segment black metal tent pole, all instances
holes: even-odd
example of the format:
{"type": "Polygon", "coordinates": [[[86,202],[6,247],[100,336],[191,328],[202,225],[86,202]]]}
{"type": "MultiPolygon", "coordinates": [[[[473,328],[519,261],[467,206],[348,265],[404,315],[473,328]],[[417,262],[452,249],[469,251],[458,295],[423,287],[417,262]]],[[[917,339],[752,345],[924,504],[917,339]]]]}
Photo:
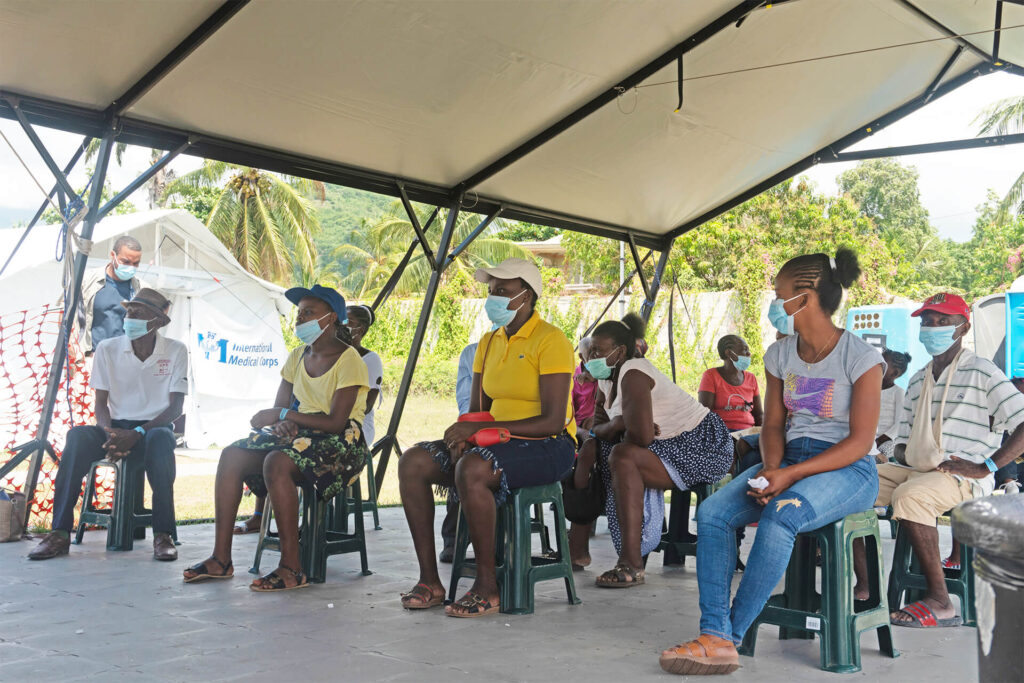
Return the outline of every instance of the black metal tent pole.
{"type": "MultiPolygon", "coordinates": [[[[580,337],[586,337],[594,330],[613,305],[620,294],[632,280],[635,276],[638,270],[634,269],[623,280],[617,289],[613,294],[604,308],[594,321],[583,333],[580,337]]],[[[641,260],[641,266],[648,260],[653,252],[648,252],[641,260]]]]}
{"type": "MultiPolygon", "coordinates": [[[[45,211],[50,205],[50,199],[59,191],[60,185],[56,183],[40,206],[36,213],[28,224],[24,232],[0,269],[0,276],[5,271],[22,245],[29,235],[34,227],[45,211]]],[[[86,150],[93,136],[86,136],[81,144],[72,157],[62,170],[64,175],[67,176],[86,150]]]]}
{"type": "Polygon", "coordinates": [[[499,206],[497,210],[483,218],[477,226],[445,259],[445,268],[453,261],[492,223],[502,213],[503,207],[499,206]]]}
{"type": "Polygon", "coordinates": [[[653,277],[648,287],[647,297],[641,308],[641,316],[646,324],[647,323],[654,309],[661,285],[665,269],[667,265],[674,240],[670,239],[663,248],[655,268],[653,277]]]}
{"type": "Polygon", "coordinates": [[[1011,134],[1005,135],[983,137],[967,139],[882,148],[838,153],[822,157],[818,163],[831,163],[853,161],[868,159],[911,155],[1000,146],[1024,143],[1024,134],[1011,134]]]}
{"type": "Polygon", "coordinates": [[[125,188],[102,206],[99,212],[99,219],[101,220],[128,197],[140,188],[169,163],[180,154],[188,149],[193,142],[189,141],[173,150],[168,151],[145,171],[128,184],[125,188]]]}
{"type": "MultiPolygon", "coordinates": [[[[404,256],[387,281],[379,292],[370,308],[375,312],[385,302],[392,292],[400,279],[420,243],[418,237],[411,242],[411,243],[404,256]]],[[[425,234],[429,229],[438,215],[440,208],[435,208],[422,230],[425,234]]]]}
{"type": "MultiPolygon", "coordinates": [[[[48,443],[49,431],[67,357],[68,345],[81,293],[81,284],[84,277],[88,254],[79,250],[75,255],[74,276],[70,285],[70,294],[65,296],[65,305],[62,322],[50,368],[39,426],[33,441],[26,445],[32,452],[25,492],[30,512],[45,451],[52,453],[48,443]]],[[[114,134],[112,129],[102,140],[88,200],[87,211],[81,230],[81,239],[91,240],[95,226],[98,222],[101,197],[112,147],[114,134]]],[[[30,514],[26,514],[25,521],[27,527],[30,514]]]]}
{"type": "Polygon", "coordinates": [[[407,399],[423,342],[425,338],[432,308],[440,285],[441,278],[447,265],[446,256],[448,254],[460,209],[463,195],[460,193],[449,207],[443,231],[436,252],[438,257],[430,264],[432,270],[424,297],[423,303],[391,417],[387,432],[388,445],[381,451],[379,463],[374,473],[378,491],[381,490],[392,450],[397,450],[396,436],[407,399]]]}
{"type": "Polygon", "coordinates": [[[677,375],[675,354],[674,347],[674,305],[675,287],[670,288],[670,295],[668,315],[668,334],[669,356],[673,383],[677,383],[677,375]]]}

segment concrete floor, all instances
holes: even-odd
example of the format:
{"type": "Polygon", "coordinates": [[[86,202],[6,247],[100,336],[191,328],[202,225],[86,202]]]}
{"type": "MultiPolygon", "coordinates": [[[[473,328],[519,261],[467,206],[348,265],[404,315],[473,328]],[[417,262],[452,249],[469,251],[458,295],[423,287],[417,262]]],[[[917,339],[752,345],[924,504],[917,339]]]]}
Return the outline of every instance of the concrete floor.
{"type": "MultiPolygon", "coordinates": [[[[646,586],[615,592],[594,587],[594,570],[575,574],[583,605],[568,606],[561,581],[538,585],[535,614],[468,620],[447,618],[439,608],[425,612],[404,612],[397,597],[416,583],[416,564],[401,509],[382,510],[382,531],[368,530],[371,576],[360,576],[357,555],[331,557],[326,584],[275,595],[257,595],[248,590],[255,535],[239,537],[235,548],[236,576],[231,580],[186,586],[180,572],[189,564],[207,557],[212,546],[211,525],[180,527],[180,561],[165,564],[151,560],[151,540],[137,542],[133,552],[105,552],[105,531],[88,532],[82,546],[73,546],[70,557],[31,563],[24,558],[34,542],[0,544],[0,680],[213,681],[244,679],[259,681],[550,681],[614,681],[671,680],[657,665],[660,650],[697,635],[698,593],[694,568],[662,568],[660,555],[652,555],[646,586]]],[[[977,681],[976,629],[962,628],[934,630],[895,629],[899,659],[881,657],[873,633],[862,636],[863,671],[845,678],[894,682],[926,680],[977,681]]],[[[756,658],[741,658],[742,667],[730,680],[763,682],[838,680],[844,677],[818,670],[818,641],[778,641],[775,627],[762,627],[756,658]]],[[[594,569],[609,569],[616,559],[605,528],[593,541],[594,569]]],[[[276,554],[267,553],[263,569],[275,567],[276,554]]],[[[949,529],[941,528],[945,545],[949,545],[949,529]]],[[[886,538],[887,556],[893,544],[886,538]]]]}

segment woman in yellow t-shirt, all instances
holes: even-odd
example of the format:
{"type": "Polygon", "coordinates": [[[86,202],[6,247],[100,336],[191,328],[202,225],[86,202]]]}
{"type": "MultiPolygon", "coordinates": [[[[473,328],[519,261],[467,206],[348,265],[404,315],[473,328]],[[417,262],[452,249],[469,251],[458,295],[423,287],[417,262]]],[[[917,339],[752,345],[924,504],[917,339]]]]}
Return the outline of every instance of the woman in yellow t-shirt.
{"type": "Polygon", "coordinates": [[[298,502],[296,484],[324,499],[331,498],[357,478],[365,463],[367,448],[361,430],[368,389],[368,370],[348,337],[345,301],[337,291],[315,284],[311,289],[291,288],[284,295],[298,307],[295,332],[303,344],[291,352],[281,372],[282,379],[273,408],[258,411],[251,420],[252,434],[223,450],[216,477],[216,532],[213,556],[188,568],[184,573],[185,583],[233,576],[231,553],[234,523],[240,502],[243,480],[262,474],[270,494],[280,538],[281,558],[278,568],[253,582],[250,588],[258,593],[285,590],[307,586],[308,579],[301,571],[298,541],[298,502]]]}
{"type": "Polygon", "coordinates": [[[489,296],[484,308],[495,329],[481,338],[475,356],[470,412],[489,411],[495,422],[457,422],[449,427],[442,440],[420,443],[403,454],[399,464],[399,479],[403,505],[419,561],[419,583],[401,598],[405,609],[426,609],[443,603],[445,592],[438,574],[434,544],[434,512],[433,485],[445,489],[461,502],[476,560],[476,578],[468,593],[445,610],[452,617],[477,617],[497,612],[500,608],[495,568],[495,533],[496,507],[503,503],[510,490],[559,482],[571,472],[576,447],[570,388],[575,362],[572,346],[561,330],[540,319],[534,308],[543,283],[536,265],[513,257],[494,267],[477,269],[476,280],[488,283],[489,296]],[[466,441],[483,426],[505,428],[514,436],[509,442],[484,448],[466,441]]]}

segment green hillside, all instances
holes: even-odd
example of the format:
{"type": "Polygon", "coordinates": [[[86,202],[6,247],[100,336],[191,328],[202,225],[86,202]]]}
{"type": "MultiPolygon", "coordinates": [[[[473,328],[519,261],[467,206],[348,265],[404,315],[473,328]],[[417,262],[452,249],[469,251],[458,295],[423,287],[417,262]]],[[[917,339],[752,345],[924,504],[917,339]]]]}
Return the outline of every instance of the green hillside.
{"type": "Polygon", "coordinates": [[[326,262],[330,262],[330,252],[340,244],[349,241],[349,235],[360,226],[364,218],[370,223],[393,203],[394,198],[354,189],[333,185],[327,185],[326,202],[318,209],[322,228],[315,241],[320,256],[326,262]]]}

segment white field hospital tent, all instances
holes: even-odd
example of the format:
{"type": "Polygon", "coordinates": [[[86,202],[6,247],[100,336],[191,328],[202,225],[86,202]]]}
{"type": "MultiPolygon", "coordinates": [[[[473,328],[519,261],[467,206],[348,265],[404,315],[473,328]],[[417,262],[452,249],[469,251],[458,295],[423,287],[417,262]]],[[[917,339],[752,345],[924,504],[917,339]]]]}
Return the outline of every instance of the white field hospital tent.
{"type": "MultiPolygon", "coordinates": [[[[199,220],[183,210],[156,210],[108,217],[97,225],[88,268],[105,265],[116,238],[128,234],[141,242],[143,255],[138,274],[144,285],[156,288],[171,300],[171,323],[159,333],[186,344],[189,354],[189,392],[185,405],[185,441],[193,449],[225,444],[246,434],[251,415],[275,396],[286,351],[279,320],[291,307],[280,287],[249,274],[199,220]]],[[[0,316],[17,311],[32,311],[55,305],[60,298],[63,264],[54,259],[59,226],[35,226],[0,280],[0,316]]],[[[26,400],[35,387],[25,382],[0,383],[0,392],[16,394],[0,397],[0,404],[26,400]]],[[[0,254],[9,254],[25,229],[0,230],[0,254]]],[[[4,367],[18,367],[19,345],[11,343],[2,348],[4,367]]],[[[11,443],[12,434],[0,434],[0,443],[11,443]]],[[[12,435],[25,441],[30,435],[12,435]]],[[[10,429],[9,425],[0,423],[0,429],[10,429]]]]}

